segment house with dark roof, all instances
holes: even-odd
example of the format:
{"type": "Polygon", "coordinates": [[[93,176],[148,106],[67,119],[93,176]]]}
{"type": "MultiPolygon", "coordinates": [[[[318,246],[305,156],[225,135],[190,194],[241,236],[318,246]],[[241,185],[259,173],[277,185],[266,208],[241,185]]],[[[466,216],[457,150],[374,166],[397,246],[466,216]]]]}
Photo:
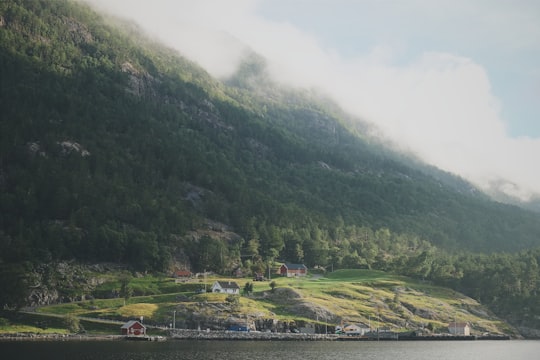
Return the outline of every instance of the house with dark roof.
{"type": "Polygon", "coordinates": [[[305,276],[307,275],[307,268],[305,265],[301,264],[295,264],[288,263],[281,265],[281,266],[279,271],[280,275],[288,277],[305,276]]]}
{"type": "Polygon", "coordinates": [[[230,281],[215,281],[211,289],[212,292],[215,293],[237,294],[239,294],[240,290],[240,288],[236,282],[230,281]]]}

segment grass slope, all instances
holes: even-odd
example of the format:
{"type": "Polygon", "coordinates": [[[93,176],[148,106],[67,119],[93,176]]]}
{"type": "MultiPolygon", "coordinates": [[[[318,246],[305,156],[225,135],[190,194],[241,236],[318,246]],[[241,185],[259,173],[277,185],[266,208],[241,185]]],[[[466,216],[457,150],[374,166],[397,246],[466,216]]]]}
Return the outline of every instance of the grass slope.
{"type": "MultiPolygon", "coordinates": [[[[225,294],[199,293],[198,289],[209,288],[216,279],[236,281],[241,288],[252,279],[240,279],[208,277],[205,284],[204,279],[193,279],[183,283],[175,284],[174,279],[147,277],[132,279],[130,285],[149,294],[144,296],[135,296],[128,299],[100,299],[41,307],[37,309],[37,313],[5,320],[0,328],[0,333],[13,332],[66,332],[61,319],[69,316],[79,317],[85,328],[94,332],[115,333],[119,324],[92,324],[91,319],[105,319],[121,321],[143,317],[146,324],[162,326],[171,325],[175,311],[177,324],[203,324],[207,326],[224,326],[235,319],[247,319],[251,320],[274,319],[290,323],[316,323],[332,327],[341,323],[363,323],[373,328],[388,327],[400,332],[408,329],[429,328],[436,332],[446,332],[447,323],[455,320],[471,323],[474,333],[515,333],[510,327],[492,315],[476,301],[454,291],[424,283],[405,277],[372,270],[340,270],[324,275],[311,275],[305,278],[274,278],[276,286],[273,292],[269,282],[253,282],[254,290],[249,296],[229,297],[225,294]],[[44,329],[35,326],[39,321],[34,317],[46,315],[56,318],[44,329]]],[[[104,287],[114,285],[116,280],[112,279],[104,287]]]]}

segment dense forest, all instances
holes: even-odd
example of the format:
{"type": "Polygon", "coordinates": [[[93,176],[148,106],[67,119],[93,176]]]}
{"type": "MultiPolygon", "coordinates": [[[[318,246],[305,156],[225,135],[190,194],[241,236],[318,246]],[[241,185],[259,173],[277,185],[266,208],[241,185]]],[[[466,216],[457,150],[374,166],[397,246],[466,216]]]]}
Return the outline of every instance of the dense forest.
{"type": "Polygon", "coordinates": [[[396,154],[365,134],[366,125],[350,117],[316,93],[281,88],[264,75],[264,60],[252,53],[232,78],[220,82],[178,53],[147,40],[133,23],[113,23],[82,4],[69,1],[10,0],[0,2],[0,286],[16,290],[1,296],[3,304],[17,303],[16,289],[24,289],[24,273],[36,263],[75,259],[81,262],[112,262],[126,264],[137,270],[165,272],[178,265],[225,274],[239,267],[249,272],[260,271],[274,261],[302,262],[313,268],[373,268],[406,274],[455,288],[478,299],[509,316],[539,313],[540,214],[493,201],[464,181],[396,154]]]}

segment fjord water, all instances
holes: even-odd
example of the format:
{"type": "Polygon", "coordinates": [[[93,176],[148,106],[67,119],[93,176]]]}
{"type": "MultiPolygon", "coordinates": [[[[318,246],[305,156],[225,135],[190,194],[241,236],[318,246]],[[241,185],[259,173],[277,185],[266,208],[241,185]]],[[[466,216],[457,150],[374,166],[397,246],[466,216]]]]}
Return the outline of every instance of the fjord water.
{"type": "Polygon", "coordinates": [[[7,360],[25,360],[29,359],[52,360],[70,359],[79,360],[200,360],[210,359],[229,360],[275,360],[288,358],[318,360],[355,359],[370,360],[374,359],[381,360],[413,359],[418,360],[443,360],[447,359],[474,360],[486,359],[493,360],[501,360],[540,359],[540,341],[436,341],[334,342],[236,341],[173,341],[164,342],[84,341],[48,342],[43,341],[27,342],[0,342],[0,358],[7,360]]]}

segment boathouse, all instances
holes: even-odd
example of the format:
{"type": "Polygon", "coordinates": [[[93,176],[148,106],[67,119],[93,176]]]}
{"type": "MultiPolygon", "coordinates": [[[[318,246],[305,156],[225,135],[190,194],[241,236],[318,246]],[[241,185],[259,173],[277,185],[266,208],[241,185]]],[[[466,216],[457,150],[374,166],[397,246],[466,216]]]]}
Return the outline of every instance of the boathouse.
{"type": "Polygon", "coordinates": [[[460,335],[469,336],[470,334],[470,327],[468,323],[464,322],[450,322],[448,326],[449,333],[453,335],[460,335]]]}
{"type": "Polygon", "coordinates": [[[133,336],[145,336],[146,334],[146,327],[141,323],[139,321],[131,320],[124,324],[121,328],[121,333],[122,335],[133,336]]]}

